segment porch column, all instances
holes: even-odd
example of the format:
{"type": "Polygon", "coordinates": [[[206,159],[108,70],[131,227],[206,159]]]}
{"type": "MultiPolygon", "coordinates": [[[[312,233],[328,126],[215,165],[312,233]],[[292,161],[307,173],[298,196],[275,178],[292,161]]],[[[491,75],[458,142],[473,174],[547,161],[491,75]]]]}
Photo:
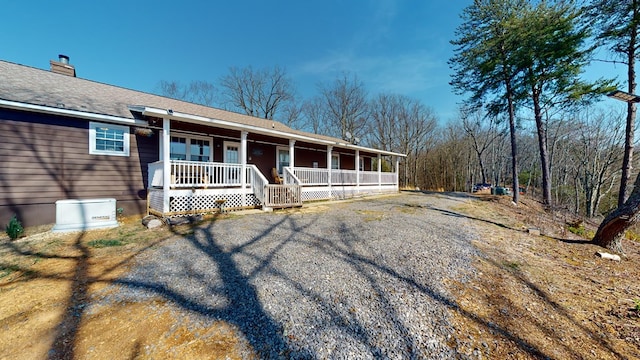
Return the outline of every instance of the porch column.
{"type": "Polygon", "coordinates": [[[248,131],[241,131],[241,143],[240,152],[239,157],[240,155],[241,173],[241,189],[242,207],[247,206],[246,195],[246,180],[247,158],[247,139],[248,131]]]}
{"type": "Polygon", "coordinates": [[[327,182],[329,194],[330,199],[332,196],[331,186],[332,180],[332,147],[331,145],[327,145],[327,160],[326,158],[327,164],[327,169],[328,177],[327,182]]]}
{"type": "Polygon", "coordinates": [[[291,172],[293,173],[293,169],[295,166],[294,147],[296,140],[289,140],[289,164],[290,162],[289,167],[291,168],[291,172]]]}
{"type": "Polygon", "coordinates": [[[162,145],[162,150],[161,154],[163,163],[163,214],[169,213],[170,209],[170,196],[171,174],[170,151],[170,119],[167,118],[163,118],[163,126],[161,143],[162,145]]]}
{"type": "Polygon", "coordinates": [[[399,168],[400,158],[401,157],[397,156],[395,158],[395,177],[396,189],[399,190],[399,168]]]}
{"type": "Polygon", "coordinates": [[[380,190],[382,186],[382,168],[381,164],[382,158],[381,154],[378,154],[377,158],[377,162],[378,180],[378,184],[380,190]]]}
{"type": "Polygon", "coordinates": [[[359,151],[357,148],[355,151],[355,158],[356,178],[356,192],[359,192],[360,180],[360,170],[359,166],[360,162],[360,156],[359,151]]]}

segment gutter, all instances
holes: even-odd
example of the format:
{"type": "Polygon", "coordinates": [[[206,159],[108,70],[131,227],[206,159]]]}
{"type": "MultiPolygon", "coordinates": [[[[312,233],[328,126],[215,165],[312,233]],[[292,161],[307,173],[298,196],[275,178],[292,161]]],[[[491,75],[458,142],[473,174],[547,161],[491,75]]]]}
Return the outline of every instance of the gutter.
{"type": "Polygon", "coordinates": [[[100,114],[68,109],[18,102],[0,99],[0,107],[16,110],[23,110],[46,114],[59,115],[77,118],[102,121],[122,124],[142,126],[148,126],[147,122],[143,120],[133,119],[109,115],[100,114]]]}

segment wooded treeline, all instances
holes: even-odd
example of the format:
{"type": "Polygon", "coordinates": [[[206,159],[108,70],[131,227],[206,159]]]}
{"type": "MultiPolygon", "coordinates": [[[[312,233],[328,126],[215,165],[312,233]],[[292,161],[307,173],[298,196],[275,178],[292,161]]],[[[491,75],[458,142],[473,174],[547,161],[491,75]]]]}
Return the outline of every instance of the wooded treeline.
{"type": "MultiPolygon", "coordinates": [[[[589,82],[581,78],[585,67],[594,61],[594,50],[600,47],[609,51],[616,57],[615,63],[629,65],[628,92],[635,92],[635,38],[640,21],[636,0],[613,2],[599,0],[585,5],[572,1],[476,0],[461,13],[461,22],[452,41],[455,51],[449,62],[453,71],[452,90],[467,97],[454,119],[439,119],[428,105],[428,99],[416,99],[393,93],[371,94],[356,73],[343,73],[330,82],[318,84],[316,96],[303,100],[297,93],[294,81],[283,68],[230,68],[228,74],[214,82],[198,81],[186,84],[162,80],[158,90],[160,94],[283,122],[293,128],[341,138],[354,143],[407,154],[399,168],[401,186],[427,190],[470,191],[474,183],[487,183],[519,189],[537,197],[551,208],[565,208],[581,216],[593,217],[609,213],[626,200],[633,161],[635,103],[604,108],[599,102],[619,84],[605,78],[589,82]]],[[[515,190],[514,201],[519,201],[515,190]]]]}

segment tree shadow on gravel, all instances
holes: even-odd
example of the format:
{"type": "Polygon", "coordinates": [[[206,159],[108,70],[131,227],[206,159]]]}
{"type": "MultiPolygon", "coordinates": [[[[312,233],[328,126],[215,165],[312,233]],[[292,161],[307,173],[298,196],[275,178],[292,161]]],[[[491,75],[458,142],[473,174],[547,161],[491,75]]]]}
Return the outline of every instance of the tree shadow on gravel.
{"type": "MultiPolygon", "coordinates": [[[[291,351],[283,335],[283,329],[265,310],[252,281],[255,274],[245,274],[233,258],[243,253],[244,248],[259,242],[284,222],[286,217],[268,226],[262,233],[241,246],[227,250],[223,239],[217,237],[213,228],[218,220],[214,219],[209,222],[194,226],[194,234],[183,237],[215,266],[221,281],[221,286],[211,285],[212,280],[202,270],[191,266],[191,262],[197,259],[184,259],[183,263],[175,263],[175,269],[184,268],[191,279],[195,279],[208,292],[202,297],[172,288],[173,284],[162,281],[155,281],[147,279],[119,279],[115,283],[125,287],[142,290],[170,301],[179,308],[201,315],[208,319],[225,321],[236,326],[260,358],[278,358],[289,355],[291,351]],[[222,304],[213,304],[206,299],[209,297],[222,297],[226,299],[222,304]]],[[[298,358],[314,358],[311,353],[297,353],[298,358]]],[[[261,260],[260,267],[267,267],[269,260],[269,256],[261,260]]],[[[277,252],[288,240],[284,239],[271,253],[277,252]]],[[[233,227],[233,219],[227,224],[233,227]]]]}

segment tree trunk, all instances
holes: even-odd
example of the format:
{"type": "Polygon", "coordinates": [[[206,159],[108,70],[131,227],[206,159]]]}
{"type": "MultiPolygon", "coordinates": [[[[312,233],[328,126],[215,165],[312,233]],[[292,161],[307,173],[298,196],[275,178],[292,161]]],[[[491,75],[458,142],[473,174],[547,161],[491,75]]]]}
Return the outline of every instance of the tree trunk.
{"type": "Polygon", "coordinates": [[[593,243],[613,251],[624,254],[622,243],[626,230],[637,222],[640,215],[640,175],[635,180],[634,188],[630,196],[626,202],[608,215],[600,225],[593,239],[593,243]]]}
{"type": "Polygon", "coordinates": [[[515,113],[511,85],[510,81],[506,81],[507,98],[508,102],[509,124],[510,132],[511,150],[511,154],[513,185],[513,202],[517,204],[519,201],[519,181],[518,177],[517,154],[516,136],[515,121],[515,113]]]}
{"type": "Polygon", "coordinates": [[[542,117],[542,113],[539,96],[537,91],[534,87],[533,92],[534,115],[536,123],[541,164],[542,176],[542,185],[543,205],[551,205],[552,194],[551,193],[551,184],[549,162],[549,156],[547,146],[547,139],[546,128],[542,117]]]}
{"type": "MultiPolygon", "coordinates": [[[[618,206],[622,206],[627,199],[628,189],[628,183],[630,179],[633,158],[635,121],[636,113],[636,104],[630,101],[627,105],[627,114],[625,136],[625,148],[623,160],[619,195],[618,198],[618,206]]],[[[633,25],[629,41],[629,45],[627,54],[628,74],[628,92],[634,95],[636,90],[635,69],[635,59],[636,53],[635,49],[637,36],[636,27],[633,25]]],[[[637,17],[636,12],[636,6],[634,1],[633,10],[634,8],[634,19],[637,17]]]]}

